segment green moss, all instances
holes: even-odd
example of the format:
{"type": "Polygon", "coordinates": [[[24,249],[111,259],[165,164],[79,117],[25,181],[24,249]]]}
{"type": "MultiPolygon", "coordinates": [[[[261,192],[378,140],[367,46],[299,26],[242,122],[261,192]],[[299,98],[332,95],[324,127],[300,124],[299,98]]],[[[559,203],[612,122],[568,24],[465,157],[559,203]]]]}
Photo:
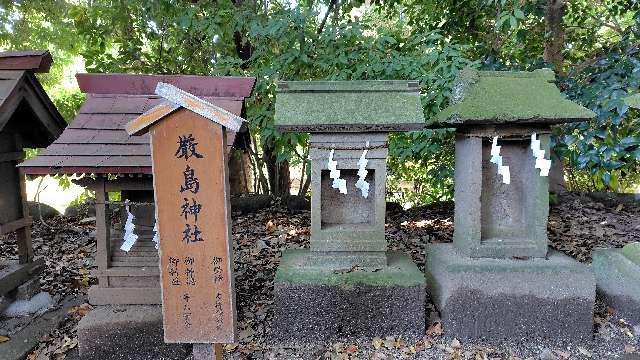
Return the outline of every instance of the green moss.
{"type": "Polygon", "coordinates": [[[628,105],[631,107],[640,109],[640,93],[628,97],[625,99],[628,105]]]}
{"type": "Polygon", "coordinates": [[[638,265],[640,265],[640,242],[634,242],[636,243],[632,243],[625,245],[621,251],[624,256],[633,262],[638,265]]]}
{"type": "Polygon", "coordinates": [[[575,121],[583,121],[596,116],[593,112],[565,98],[553,83],[554,75],[551,70],[543,69],[530,72],[509,72],[479,71],[471,69],[464,69],[453,89],[452,100],[452,105],[440,112],[434,119],[435,126],[482,124],[521,123],[544,123],[548,124],[575,121]]]}
{"type": "Polygon", "coordinates": [[[353,126],[351,125],[381,126],[398,125],[397,130],[403,130],[407,127],[423,126],[425,123],[417,83],[409,81],[343,81],[329,82],[325,81],[311,82],[301,82],[295,81],[280,84],[277,95],[275,109],[275,126],[286,129],[294,127],[300,130],[312,131],[323,125],[353,126]]]}
{"type": "Polygon", "coordinates": [[[356,269],[349,271],[337,271],[327,268],[306,266],[308,256],[312,256],[308,250],[289,250],[284,253],[276,275],[275,283],[286,283],[314,285],[327,285],[345,287],[349,288],[358,284],[363,284],[377,286],[395,286],[408,287],[425,285],[424,275],[408,256],[391,256],[387,267],[375,271],[356,269]]]}

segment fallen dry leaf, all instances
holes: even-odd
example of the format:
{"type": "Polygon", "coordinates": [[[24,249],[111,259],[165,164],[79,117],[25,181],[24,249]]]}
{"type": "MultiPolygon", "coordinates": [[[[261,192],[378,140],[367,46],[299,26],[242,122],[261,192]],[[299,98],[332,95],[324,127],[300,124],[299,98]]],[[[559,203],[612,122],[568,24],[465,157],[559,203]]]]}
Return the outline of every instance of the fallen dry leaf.
{"type": "Polygon", "coordinates": [[[10,340],[10,338],[6,336],[0,336],[0,343],[2,343],[6,342],[10,340]]]}
{"type": "Polygon", "coordinates": [[[443,331],[441,322],[438,321],[438,322],[433,323],[429,328],[426,333],[428,336],[435,337],[443,335],[443,331]]]}
{"type": "Polygon", "coordinates": [[[583,355],[587,357],[591,357],[594,355],[591,352],[584,348],[580,346],[577,346],[578,351],[583,355]]]}

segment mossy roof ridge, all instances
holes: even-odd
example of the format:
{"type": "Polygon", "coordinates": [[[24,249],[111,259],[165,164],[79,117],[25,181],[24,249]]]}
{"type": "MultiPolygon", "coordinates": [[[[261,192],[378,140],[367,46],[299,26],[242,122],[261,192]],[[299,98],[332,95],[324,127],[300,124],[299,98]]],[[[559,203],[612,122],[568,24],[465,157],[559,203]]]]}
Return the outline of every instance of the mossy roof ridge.
{"type": "Polygon", "coordinates": [[[417,81],[395,80],[376,80],[372,81],[301,81],[279,82],[275,107],[275,126],[282,131],[321,132],[402,131],[419,129],[426,126],[417,81]]]}
{"type": "Polygon", "coordinates": [[[633,242],[635,243],[631,243],[624,246],[621,251],[623,255],[633,262],[639,266],[640,266],[640,242],[633,242]]]}
{"type": "Polygon", "coordinates": [[[568,122],[584,121],[594,117],[595,113],[588,109],[565,98],[553,82],[555,78],[554,73],[548,69],[541,69],[529,72],[519,71],[480,71],[472,69],[464,69],[453,87],[452,104],[434,117],[431,127],[456,127],[468,125],[522,123],[537,124],[552,124],[568,122]]]}
{"type": "Polygon", "coordinates": [[[640,93],[634,95],[632,95],[628,97],[625,99],[628,105],[631,107],[640,109],[640,93]]]}

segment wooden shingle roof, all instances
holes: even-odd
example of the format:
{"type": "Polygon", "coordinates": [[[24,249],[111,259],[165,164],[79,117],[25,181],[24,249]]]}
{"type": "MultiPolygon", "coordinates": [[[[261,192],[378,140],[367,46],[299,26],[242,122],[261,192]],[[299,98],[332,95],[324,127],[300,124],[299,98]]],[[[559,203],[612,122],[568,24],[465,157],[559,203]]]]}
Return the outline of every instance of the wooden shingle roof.
{"type": "MultiPolygon", "coordinates": [[[[77,79],[81,90],[87,94],[87,98],[74,121],[57,140],[36,157],[24,162],[20,166],[25,174],[71,174],[75,173],[94,174],[151,174],[151,160],[148,134],[141,136],[129,136],[124,129],[126,124],[165,100],[153,93],[158,82],[165,82],[191,92],[216,105],[236,115],[241,115],[245,98],[251,95],[255,79],[243,77],[225,77],[138,75],[106,74],[78,74],[77,79]]],[[[230,134],[229,143],[233,143],[234,134],[230,134]]]]}
{"type": "Polygon", "coordinates": [[[45,147],[52,143],[62,132],[65,127],[66,123],[34,74],[34,72],[47,72],[51,64],[51,56],[48,51],[32,51],[28,52],[6,52],[0,53],[0,132],[5,132],[19,134],[23,147],[45,147]]]}

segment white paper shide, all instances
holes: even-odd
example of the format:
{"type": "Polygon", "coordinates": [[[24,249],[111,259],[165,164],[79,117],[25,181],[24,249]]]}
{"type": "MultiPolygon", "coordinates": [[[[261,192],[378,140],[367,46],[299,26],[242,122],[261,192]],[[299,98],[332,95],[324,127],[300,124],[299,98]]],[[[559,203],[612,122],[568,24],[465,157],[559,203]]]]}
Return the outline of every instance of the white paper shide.
{"type": "Polygon", "coordinates": [[[490,162],[497,165],[498,174],[502,176],[502,180],[504,184],[510,184],[510,172],[509,167],[502,164],[503,159],[500,153],[501,146],[498,146],[497,143],[498,138],[497,136],[493,138],[491,153],[491,157],[490,162]]]}
{"type": "Polygon", "coordinates": [[[122,251],[129,252],[138,239],[138,235],[134,233],[135,228],[135,224],[133,223],[134,215],[130,211],[129,202],[127,199],[125,202],[125,210],[127,213],[127,219],[124,228],[125,232],[123,238],[124,240],[120,248],[122,251]]]}
{"type": "Polygon", "coordinates": [[[537,135],[534,131],[531,136],[531,148],[534,156],[536,160],[535,163],[535,168],[540,170],[540,176],[548,176],[551,165],[551,159],[545,159],[544,154],[545,156],[545,150],[541,149],[541,143],[539,139],[537,139],[537,135]]]}
{"type": "Polygon", "coordinates": [[[358,162],[358,179],[355,186],[362,191],[360,192],[364,198],[368,198],[369,192],[370,184],[365,180],[368,173],[368,171],[366,168],[368,161],[366,158],[367,152],[368,152],[369,142],[367,141],[365,150],[364,149],[358,162]]]}
{"type": "Polygon", "coordinates": [[[334,155],[334,149],[330,150],[327,166],[330,171],[330,178],[333,179],[332,188],[338,189],[342,194],[347,194],[346,180],[340,178],[340,170],[337,169],[337,161],[334,161],[333,157],[334,155]]]}

